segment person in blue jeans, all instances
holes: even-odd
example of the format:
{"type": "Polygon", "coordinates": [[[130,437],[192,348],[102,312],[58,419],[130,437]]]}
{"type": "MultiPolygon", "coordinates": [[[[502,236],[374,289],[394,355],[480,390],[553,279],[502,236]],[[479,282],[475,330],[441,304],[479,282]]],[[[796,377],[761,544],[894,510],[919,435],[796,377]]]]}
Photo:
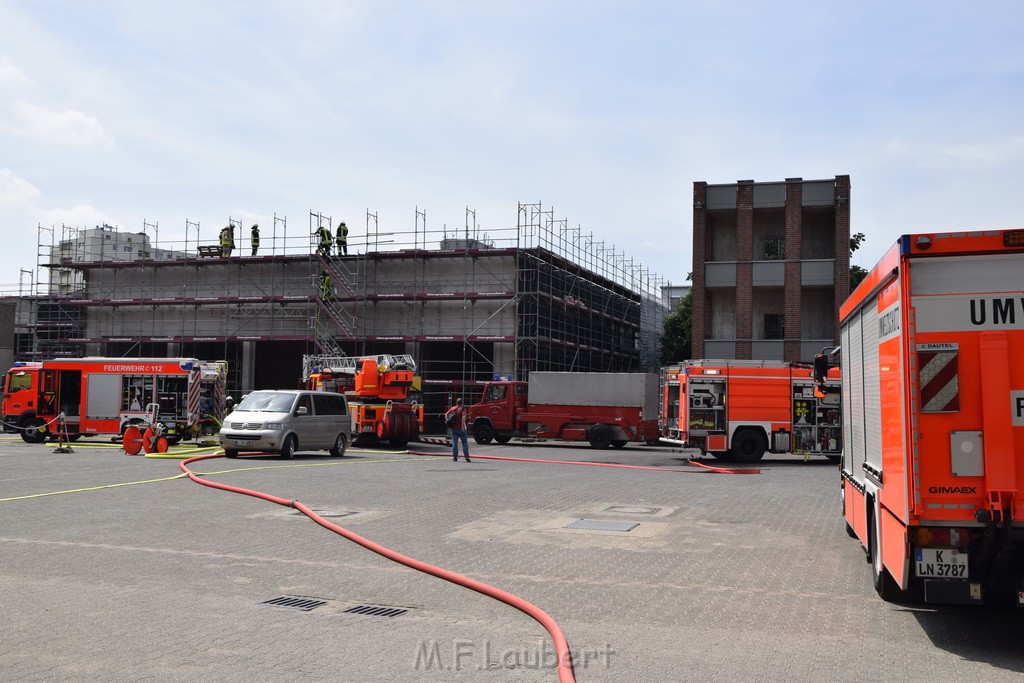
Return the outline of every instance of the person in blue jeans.
{"type": "Polygon", "coordinates": [[[459,443],[461,439],[464,458],[466,462],[471,462],[468,447],[468,434],[466,426],[466,419],[465,410],[462,404],[462,399],[458,398],[455,403],[445,414],[445,420],[448,424],[450,416],[455,418],[451,425],[451,433],[453,461],[458,461],[459,443]]]}

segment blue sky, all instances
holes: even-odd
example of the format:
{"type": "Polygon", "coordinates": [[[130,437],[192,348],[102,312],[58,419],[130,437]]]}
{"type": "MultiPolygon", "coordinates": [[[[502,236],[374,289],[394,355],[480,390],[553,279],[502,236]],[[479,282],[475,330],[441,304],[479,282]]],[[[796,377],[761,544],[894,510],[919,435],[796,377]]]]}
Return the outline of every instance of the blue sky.
{"type": "Polygon", "coordinates": [[[229,217],[269,225],[273,214],[288,216],[289,232],[305,229],[310,210],[347,220],[357,242],[369,211],[377,214],[380,230],[413,230],[419,208],[431,230],[463,227],[469,206],[483,232],[515,226],[518,202],[541,202],[574,226],[671,282],[683,283],[692,263],[692,183],[851,176],[852,230],[868,237],[853,261],[867,268],[904,232],[1024,226],[1020,184],[1024,177],[1024,52],[1020,37],[1024,6],[1016,2],[698,2],[528,0],[516,2],[291,0],[279,2],[0,0],[0,234],[8,246],[0,256],[0,286],[18,283],[21,268],[35,268],[38,225],[90,227],[103,222],[136,232],[156,222],[161,240],[183,239],[186,221],[200,222],[201,240],[211,242],[229,217]]]}

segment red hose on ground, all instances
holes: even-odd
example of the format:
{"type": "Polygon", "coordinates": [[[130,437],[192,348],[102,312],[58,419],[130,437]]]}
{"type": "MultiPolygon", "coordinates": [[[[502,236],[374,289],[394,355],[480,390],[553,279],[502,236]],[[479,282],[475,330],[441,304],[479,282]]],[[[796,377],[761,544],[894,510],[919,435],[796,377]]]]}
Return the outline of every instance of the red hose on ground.
{"type": "Polygon", "coordinates": [[[301,503],[257,491],[232,486],[202,479],[186,467],[190,463],[207,459],[223,457],[220,453],[195,457],[182,461],[179,466],[192,481],[210,487],[251,496],[298,510],[320,525],[386,558],[417,570],[465,587],[496,599],[522,611],[542,625],[552,637],[558,658],[557,667],[560,683],[574,683],[575,679],[572,667],[572,656],[566,639],[557,623],[541,609],[518,597],[489,585],[406,556],[379,545],[323,518],[301,503]]]}
{"type": "MultiPolygon", "coordinates": [[[[701,463],[697,463],[691,460],[689,463],[706,469],[695,470],[634,465],[615,463],[602,463],[582,461],[567,461],[517,457],[509,456],[481,455],[473,454],[472,459],[497,460],[551,464],[558,464],[603,467],[668,472],[706,474],[760,474],[760,470],[756,468],[728,468],[712,466],[701,463]]],[[[442,457],[450,457],[450,454],[429,452],[407,451],[412,455],[442,457]]]]}

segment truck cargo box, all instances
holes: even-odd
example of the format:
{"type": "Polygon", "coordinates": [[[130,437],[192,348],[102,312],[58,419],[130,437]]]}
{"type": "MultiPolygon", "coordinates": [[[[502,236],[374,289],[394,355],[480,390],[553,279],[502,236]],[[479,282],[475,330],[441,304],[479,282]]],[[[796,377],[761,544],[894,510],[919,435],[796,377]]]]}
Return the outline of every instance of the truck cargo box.
{"type": "Polygon", "coordinates": [[[585,373],[563,372],[534,372],[529,375],[528,397],[531,405],[615,406],[642,408],[644,415],[652,418],[658,416],[659,400],[659,375],[652,373],[585,373]]]}

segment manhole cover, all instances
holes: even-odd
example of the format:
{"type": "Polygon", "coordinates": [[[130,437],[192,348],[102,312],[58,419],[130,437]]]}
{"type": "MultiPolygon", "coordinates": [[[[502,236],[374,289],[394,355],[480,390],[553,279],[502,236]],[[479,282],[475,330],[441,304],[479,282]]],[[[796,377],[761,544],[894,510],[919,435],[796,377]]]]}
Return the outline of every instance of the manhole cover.
{"type": "Polygon", "coordinates": [[[589,520],[583,519],[574,522],[565,526],[564,528],[603,531],[612,531],[627,532],[640,525],[639,523],[631,522],[604,520],[589,520]]]}
{"type": "Polygon", "coordinates": [[[636,514],[651,515],[656,514],[661,511],[660,507],[614,505],[613,505],[608,507],[604,511],[606,512],[624,514],[636,514]]]}
{"type": "MultiPolygon", "coordinates": [[[[354,515],[359,513],[354,511],[336,510],[327,510],[311,509],[315,513],[319,516],[325,518],[340,518],[354,515]]],[[[295,516],[306,516],[304,512],[298,511],[288,513],[295,516]]]]}

